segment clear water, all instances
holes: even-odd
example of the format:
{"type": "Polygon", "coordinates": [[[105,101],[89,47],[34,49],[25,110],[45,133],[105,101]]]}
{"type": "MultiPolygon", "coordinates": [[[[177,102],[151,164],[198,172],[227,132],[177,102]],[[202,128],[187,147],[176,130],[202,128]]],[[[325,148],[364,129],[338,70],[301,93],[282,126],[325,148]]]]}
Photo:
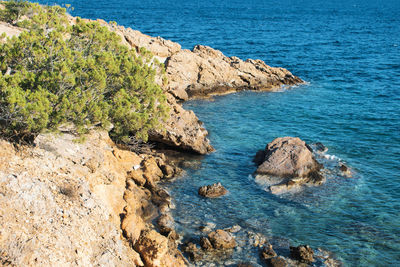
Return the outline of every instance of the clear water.
{"type": "MultiPolygon", "coordinates": [[[[199,43],[221,49],[225,54],[248,58],[261,58],[270,65],[285,67],[308,82],[308,85],[277,93],[262,93],[246,92],[215,98],[215,101],[195,101],[184,104],[186,108],[194,110],[207,127],[216,152],[203,158],[200,168],[187,170],[186,175],[167,186],[176,199],[175,217],[180,231],[188,236],[198,233],[197,227],[207,222],[216,222],[218,228],[237,224],[272,237],[283,237],[292,244],[305,244],[330,250],[348,266],[400,266],[400,13],[400,0],[356,0],[296,0],[202,1],[143,0],[139,1],[93,0],[84,1],[68,0],[75,8],[73,14],[85,17],[112,20],[151,35],[158,35],[181,43],[185,49],[199,43]],[[305,192],[277,197],[267,192],[249,176],[256,169],[251,160],[254,153],[278,136],[297,136],[309,142],[323,142],[329,149],[328,153],[337,156],[356,171],[355,179],[331,178],[324,187],[310,189],[305,192]],[[231,193],[220,199],[208,200],[197,197],[198,186],[221,181],[231,193]]],[[[257,260],[256,251],[235,251],[232,260],[257,260]]],[[[61,3],[65,1],[41,1],[41,3],[61,3]]]]}

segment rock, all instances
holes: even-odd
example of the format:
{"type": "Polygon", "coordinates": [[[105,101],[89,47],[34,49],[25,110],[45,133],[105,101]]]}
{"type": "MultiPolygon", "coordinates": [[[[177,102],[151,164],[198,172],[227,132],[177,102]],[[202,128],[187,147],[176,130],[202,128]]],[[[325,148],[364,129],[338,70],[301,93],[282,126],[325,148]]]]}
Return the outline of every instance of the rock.
{"type": "MultiPolygon", "coordinates": [[[[256,175],[256,179],[264,181],[270,185],[270,189],[272,193],[282,193],[304,184],[320,185],[325,180],[319,171],[323,166],[317,162],[313,155],[310,147],[305,142],[298,138],[288,137],[284,137],[282,138],[277,138],[268,144],[264,152],[264,159],[259,161],[259,165],[255,173],[256,175]]],[[[262,158],[261,152],[258,152],[258,159],[262,158]]]]}
{"type": "Polygon", "coordinates": [[[260,90],[271,91],[279,89],[283,85],[293,85],[303,83],[301,79],[293,75],[285,69],[281,68],[274,68],[267,65],[262,60],[253,60],[249,59],[244,61],[236,57],[226,57],[222,52],[206,46],[196,45],[192,51],[186,50],[182,50],[167,59],[166,64],[167,77],[170,82],[168,86],[169,91],[178,99],[185,100],[196,97],[205,97],[218,94],[224,94],[241,90],[260,90]]]}
{"type": "Polygon", "coordinates": [[[242,228],[238,225],[233,225],[235,226],[229,227],[231,228],[223,229],[231,233],[236,233],[240,231],[241,229],[242,228]]]}
{"type": "Polygon", "coordinates": [[[221,185],[221,183],[216,183],[214,184],[200,187],[198,191],[198,194],[204,197],[211,198],[217,198],[224,195],[228,193],[228,190],[221,185]]]}
{"type": "Polygon", "coordinates": [[[287,261],[284,257],[280,256],[272,258],[267,261],[268,266],[275,267],[286,267],[288,266],[288,262],[287,261]]]}
{"type": "Polygon", "coordinates": [[[163,126],[165,130],[154,130],[149,132],[149,140],[151,141],[167,147],[172,147],[179,150],[200,154],[206,154],[214,150],[210,144],[209,140],[207,138],[208,133],[196,116],[193,111],[188,111],[182,108],[182,106],[177,103],[175,98],[171,95],[167,94],[168,103],[170,107],[170,113],[168,119],[163,126]]]}
{"type": "MultiPolygon", "coordinates": [[[[24,30],[18,27],[13,26],[5,22],[0,21],[0,37],[3,33],[7,34],[5,35],[10,38],[14,36],[17,36],[24,30]]],[[[1,39],[0,41],[1,43],[1,39]]]]}
{"type": "Polygon", "coordinates": [[[317,152],[324,153],[328,151],[328,148],[320,142],[316,142],[318,143],[315,143],[315,148],[317,152]]]}
{"type": "Polygon", "coordinates": [[[190,259],[193,261],[197,261],[201,259],[202,257],[201,252],[197,245],[191,242],[188,243],[183,246],[183,251],[188,254],[190,259]]]}
{"type": "Polygon", "coordinates": [[[242,263],[238,263],[237,266],[238,267],[253,267],[257,266],[249,262],[240,262],[242,263]]]}
{"type": "Polygon", "coordinates": [[[210,250],[214,248],[213,247],[210,241],[207,237],[201,237],[200,240],[200,244],[202,248],[202,249],[206,250],[210,250]]]}
{"type": "Polygon", "coordinates": [[[351,169],[344,164],[343,163],[339,163],[339,169],[341,173],[341,175],[345,177],[350,178],[353,176],[352,173],[351,169]]]}
{"type": "Polygon", "coordinates": [[[307,245],[301,245],[297,247],[290,247],[290,253],[292,258],[299,261],[305,263],[309,263],[307,264],[314,262],[314,257],[313,259],[314,253],[314,251],[307,245]]]}
{"type": "Polygon", "coordinates": [[[157,224],[159,228],[161,233],[167,235],[174,230],[174,226],[175,222],[170,213],[165,213],[160,216],[157,221],[157,224]]]}
{"type": "Polygon", "coordinates": [[[167,238],[163,236],[154,230],[144,230],[139,239],[134,246],[135,250],[140,253],[141,256],[144,261],[146,266],[152,267],[167,266],[175,267],[176,266],[186,266],[185,260],[179,251],[173,249],[169,246],[169,242],[167,238]]]}
{"type": "Polygon", "coordinates": [[[228,249],[235,248],[236,246],[236,242],[233,236],[229,233],[223,230],[219,229],[207,235],[214,249],[228,249]]]}
{"type": "Polygon", "coordinates": [[[277,256],[276,252],[274,251],[272,245],[270,244],[266,244],[262,249],[260,253],[260,257],[266,261],[277,256]]]}

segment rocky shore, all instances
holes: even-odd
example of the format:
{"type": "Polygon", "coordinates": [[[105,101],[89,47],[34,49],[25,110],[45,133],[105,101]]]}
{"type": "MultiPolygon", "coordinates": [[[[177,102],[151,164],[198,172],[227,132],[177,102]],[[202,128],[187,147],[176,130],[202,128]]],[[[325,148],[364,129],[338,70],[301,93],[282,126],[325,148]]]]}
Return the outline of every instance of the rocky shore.
{"type": "MultiPolygon", "coordinates": [[[[185,266],[190,264],[178,249],[180,234],[175,232],[173,219],[169,211],[173,206],[170,194],[158,186],[158,182],[170,179],[178,175],[181,171],[172,160],[161,153],[159,149],[206,155],[214,150],[207,138],[208,132],[194,113],[183,108],[180,102],[196,98],[202,98],[244,90],[274,91],[286,86],[301,84],[302,80],[285,69],[270,67],[260,60],[242,60],[236,57],[227,57],[217,50],[199,45],[190,50],[182,49],[179,44],[159,37],[151,37],[134,30],[97,20],[102,24],[118,34],[124,44],[139,51],[142,46],[154,54],[154,58],[164,63],[168,83],[163,83],[161,75],[158,79],[167,96],[170,114],[163,130],[150,132],[149,139],[157,149],[141,154],[135,153],[118,146],[110,139],[107,132],[93,129],[86,137],[84,142],[76,142],[74,135],[68,131],[58,134],[42,134],[36,137],[34,146],[20,146],[0,139],[0,265],[11,266],[68,266],[72,265],[87,266],[185,266]]],[[[237,246],[233,232],[217,229],[201,239],[202,249],[208,251],[231,249],[237,246]]],[[[17,36],[22,30],[1,21],[0,32],[10,36],[17,36]]],[[[207,193],[208,189],[204,189],[204,195],[210,197],[222,196],[226,191],[218,187],[218,192],[207,193]]],[[[71,25],[75,22],[75,17],[69,17],[71,25]]],[[[301,251],[295,255],[303,255],[301,251]]],[[[186,250],[190,254],[196,253],[186,250]]]]}

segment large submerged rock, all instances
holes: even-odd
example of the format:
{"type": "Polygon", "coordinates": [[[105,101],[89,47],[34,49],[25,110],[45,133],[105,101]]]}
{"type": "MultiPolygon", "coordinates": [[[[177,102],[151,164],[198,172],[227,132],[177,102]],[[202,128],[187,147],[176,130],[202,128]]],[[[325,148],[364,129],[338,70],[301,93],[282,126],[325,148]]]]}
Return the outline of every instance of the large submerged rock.
{"type": "Polygon", "coordinates": [[[271,193],[282,193],[305,184],[320,185],[323,181],[323,176],[319,173],[322,166],[315,158],[313,155],[312,150],[304,141],[296,137],[283,137],[281,138],[277,138],[267,145],[265,150],[258,152],[256,156],[255,161],[258,167],[255,173],[257,179],[267,183],[270,187],[271,193]]]}

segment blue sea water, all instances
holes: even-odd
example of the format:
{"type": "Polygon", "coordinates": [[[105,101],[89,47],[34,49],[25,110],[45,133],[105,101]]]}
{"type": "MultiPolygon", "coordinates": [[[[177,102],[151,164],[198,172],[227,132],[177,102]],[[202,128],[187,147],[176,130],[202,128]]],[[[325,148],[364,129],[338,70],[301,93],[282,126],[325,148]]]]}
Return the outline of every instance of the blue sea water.
{"type": "MultiPolygon", "coordinates": [[[[400,266],[400,4],[400,0],[296,0],[199,1],[143,0],[139,1],[93,0],[82,1],[68,0],[75,8],[72,14],[87,18],[112,20],[151,35],[160,36],[178,42],[185,48],[191,48],[196,44],[208,45],[223,51],[226,55],[262,59],[269,65],[285,67],[309,83],[306,85],[276,93],[243,92],[216,98],[212,101],[192,101],[185,104],[186,109],[192,109],[205,124],[216,152],[202,158],[199,168],[187,169],[185,176],[166,186],[175,198],[176,206],[174,213],[179,231],[187,237],[198,233],[198,226],[212,221],[219,227],[227,227],[235,224],[266,235],[277,242],[286,242],[293,245],[304,244],[329,250],[347,266],[400,266]],[[278,136],[297,136],[311,143],[320,141],[329,148],[328,154],[334,155],[356,171],[353,179],[331,176],[323,187],[311,188],[301,193],[273,196],[250,176],[256,168],[252,162],[253,154],[278,136]],[[223,183],[231,193],[221,199],[207,200],[197,196],[197,187],[218,181],[223,183]]],[[[228,257],[233,263],[248,260],[260,264],[256,249],[243,249],[228,257]]],[[[39,1],[43,3],[64,3],[64,1],[39,1]]]]}

